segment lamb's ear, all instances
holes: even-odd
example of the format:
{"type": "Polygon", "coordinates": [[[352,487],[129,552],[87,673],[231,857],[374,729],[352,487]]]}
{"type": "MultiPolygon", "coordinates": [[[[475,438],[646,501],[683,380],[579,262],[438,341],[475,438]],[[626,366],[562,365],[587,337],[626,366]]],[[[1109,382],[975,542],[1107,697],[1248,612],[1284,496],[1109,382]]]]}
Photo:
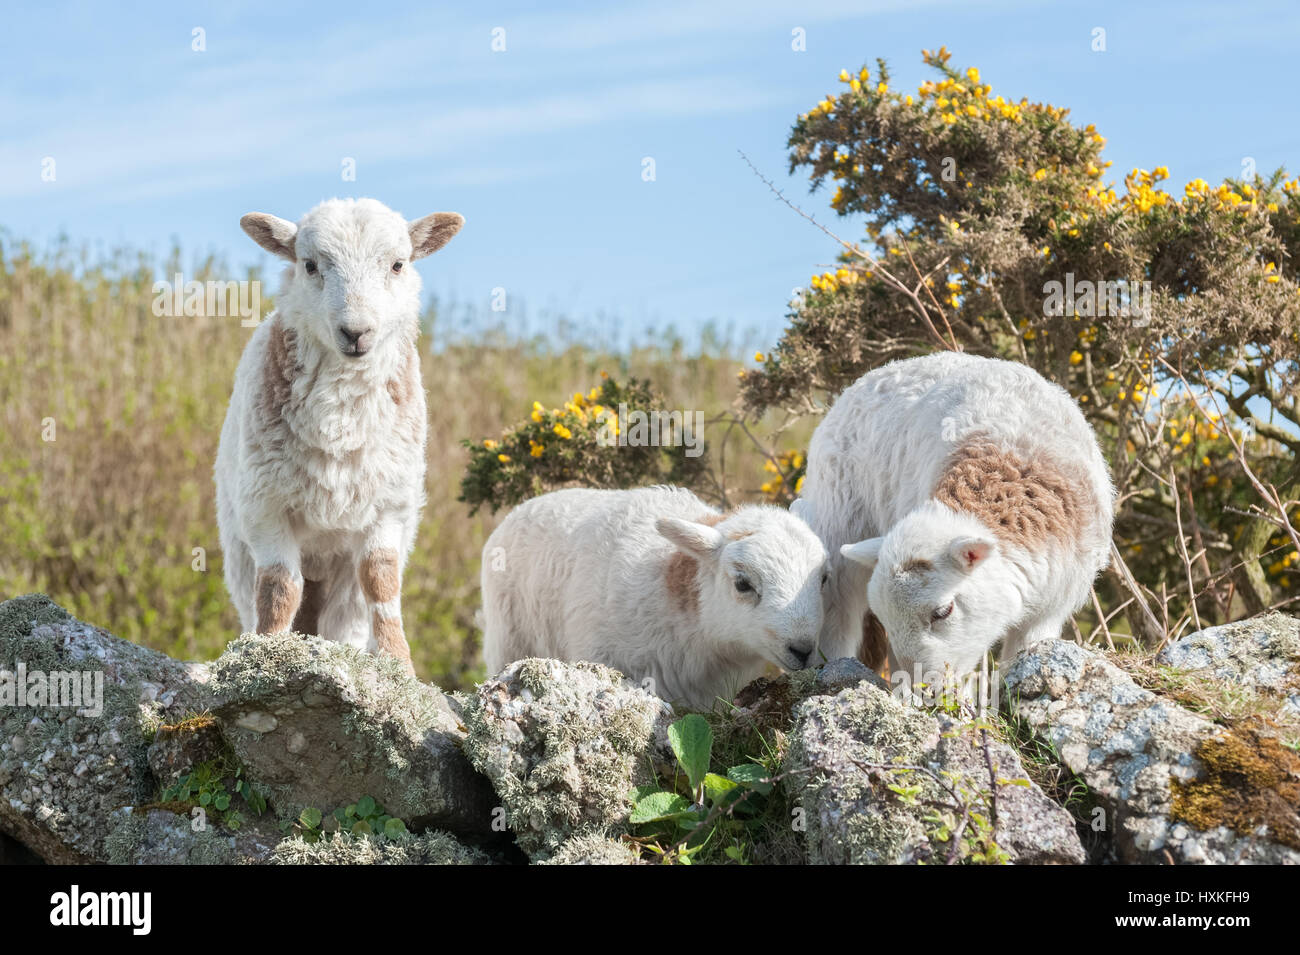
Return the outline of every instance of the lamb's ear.
{"type": "Polygon", "coordinates": [[[958,537],[951,541],[948,548],[949,555],[960,570],[967,572],[972,570],[989,556],[995,550],[995,543],[990,539],[979,537],[958,537]]]}
{"type": "Polygon", "coordinates": [[[851,544],[842,546],[840,550],[842,556],[853,562],[860,564],[870,569],[874,568],[878,560],[884,537],[876,537],[851,544]]]}
{"type": "Polygon", "coordinates": [[[267,251],[290,261],[295,261],[295,242],[297,226],[293,223],[270,214],[254,212],[244,215],[240,220],[241,228],[260,246],[267,251]]]}
{"type": "Polygon", "coordinates": [[[802,498],[797,498],[789,505],[789,512],[794,516],[807,523],[811,515],[811,509],[807,501],[802,498]]]}
{"type": "Polygon", "coordinates": [[[707,558],[720,551],[726,542],[725,537],[715,528],[702,524],[669,517],[663,517],[656,520],[655,525],[657,532],[687,554],[700,558],[707,558]]]}
{"type": "Polygon", "coordinates": [[[409,224],[408,230],[412,245],[412,260],[430,255],[448,243],[458,232],[464,224],[464,217],[457,213],[439,212],[424,217],[409,224]]]}

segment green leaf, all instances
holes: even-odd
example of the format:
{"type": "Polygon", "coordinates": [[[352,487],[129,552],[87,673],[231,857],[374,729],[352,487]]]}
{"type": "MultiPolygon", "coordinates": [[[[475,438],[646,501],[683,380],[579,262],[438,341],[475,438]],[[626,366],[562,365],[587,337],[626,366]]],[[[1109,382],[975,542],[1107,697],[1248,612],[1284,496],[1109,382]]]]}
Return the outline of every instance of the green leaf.
{"type": "Polygon", "coordinates": [[[759,764],[747,763],[732,767],[727,773],[727,777],[736,783],[754,790],[763,795],[770,793],[775,786],[770,780],[768,771],[759,764]]]}
{"type": "Polygon", "coordinates": [[[686,774],[692,791],[697,789],[707,774],[711,756],[712,740],[712,731],[707,721],[699,714],[689,714],[669,726],[668,734],[671,745],[679,763],[686,774]]]}
{"type": "Polygon", "coordinates": [[[629,822],[633,824],[641,824],[675,819],[690,809],[690,803],[683,797],[677,794],[663,791],[658,791],[645,796],[637,802],[629,816],[629,822]]]}
{"type": "Polygon", "coordinates": [[[630,795],[630,801],[634,804],[638,802],[646,796],[656,792],[661,791],[660,786],[653,783],[638,786],[633,789],[630,795]]]}
{"type": "Polygon", "coordinates": [[[212,801],[212,794],[207,791],[202,791],[199,796],[199,802],[201,806],[206,807],[210,805],[212,801]]]}
{"type": "Polygon", "coordinates": [[[406,826],[402,820],[398,818],[389,818],[384,825],[384,833],[388,838],[393,839],[397,838],[407,832],[406,826]]]}
{"type": "Polygon", "coordinates": [[[356,803],[356,809],[357,815],[364,818],[371,816],[375,811],[377,807],[376,802],[372,797],[364,796],[356,803]]]}
{"type": "Polygon", "coordinates": [[[302,810],[299,817],[300,823],[307,828],[314,829],[319,827],[322,820],[322,815],[319,809],[309,807],[302,810]]]}
{"type": "Polygon", "coordinates": [[[709,773],[704,776],[703,782],[706,794],[711,801],[716,802],[722,798],[730,791],[739,787],[737,782],[723,776],[713,773],[709,773]]]}
{"type": "Polygon", "coordinates": [[[218,811],[224,812],[229,809],[231,798],[229,794],[223,792],[216,795],[213,800],[213,804],[218,811]]]}
{"type": "Polygon", "coordinates": [[[369,823],[364,820],[360,820],[353,825],[351,831],[353,835],[372,835],[373,831],[369,823]]]}

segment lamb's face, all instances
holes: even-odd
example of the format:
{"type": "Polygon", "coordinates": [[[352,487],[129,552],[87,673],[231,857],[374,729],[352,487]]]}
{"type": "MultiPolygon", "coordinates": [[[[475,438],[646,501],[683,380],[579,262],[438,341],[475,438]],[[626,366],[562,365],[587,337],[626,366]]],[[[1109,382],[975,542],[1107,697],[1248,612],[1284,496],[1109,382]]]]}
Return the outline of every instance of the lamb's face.
{"type": "Polygon", "coordinates": [[[823,593],[828,571],[827,553],[819,538],[801,521],[776,507],[750,507],[740,509],[715,526],[666,519],[659,522],[659,531],[682,550],[700,562],[702,586],[700,612],[712,639],[746,649],[786,670],[799,670],[818,662],[813,659],[824,614],[823,593]]]}
{"type": "Polygon", "coordinates": [[[884,627],[899,666],[912,677],[919,665],[923,681],[934,682],[942,677],[947,663],[959,675],[970,672],[1022,613],[1022,598],[1009,575],[1010,569],[991,534],[977,522],[964,519],[950,511],[922,508],[901,520],[885,536],[842,547],[842,555],[873,570],[868,585],[868,605],[884,627]]]}
{"type": "Polygon", "coordinates": [[[418,317],[420,278],[410,263],[447,243],[464,221],[455,213],[438,213],[409,224],[402,217],[375,200],[335,200],[320,203],[296,225],[258,212],[243,217],[240,224],[261,246],[293,262],[282,296],[282,310],[321,345],[351,360],[359,360],[391,339],[418,317]]]}

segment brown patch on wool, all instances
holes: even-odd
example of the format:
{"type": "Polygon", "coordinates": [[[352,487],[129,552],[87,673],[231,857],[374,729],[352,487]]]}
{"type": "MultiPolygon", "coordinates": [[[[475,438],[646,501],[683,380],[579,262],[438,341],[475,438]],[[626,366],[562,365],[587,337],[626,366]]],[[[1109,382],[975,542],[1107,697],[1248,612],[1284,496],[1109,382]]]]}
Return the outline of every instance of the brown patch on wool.
{"type": "Polygon", "coordinates": [[[263,421],[274,423],[281,419],[292,392],[292,383],[297,371],[296,354],[296,333],[285,327],[280,319],[276,318],[271,326],[263,361],[261,387],[256,401],[263,421]]]}
{"type": "Polygon", "coordinates": [[[386,385],[387,390],[395,405],[401,407],[411,400],[421,386],[420,371],[417,349],[409,343],[405,349],[404,359],[401,367],[393,378],[389,379],[386,385]]]}
{"type": "Polygon", "coordinates": [[[874,671],[879,671],[887,660],[889,645],[887,636],[883,625],[869,609],[864,615],[862,625],[863,637],[858,656],[861,662],[874,671]]]}
{"type": "Polygon", "coordinates": [[[292,625],[301,595],[300,590],[285,567],[278,565],[257,570],[256,582],[256,632],[260,634],[273,634],[288,631],[292,625]]]}
{"type": "Polygon", "coordinates": [[[407,642],[400,617],[385,617],[376,610],[372,618],[374,635],[380,654],[393,657],[404,663],[408,671],[414,676],[414,671],[407,642]]]}
{"type": "Polygon", "coordinates": [[[419,440],[425,425],[423,403],[415,400],[422,393],[421,369],[418,350],[413,342],[406,342],[404,360],[397,374],[386,383],[386,389],[397,410],[397,430],[414,440],[419,440]]]}
{"type": "Polygon", "coordinates": [[[400,592],[400,568],[396,552],[390,549],[382,549],[369,552],[362,560],[359,569],[360,584],[367,599],[373,603],[385,603],[398,597],[400,592]]]}
{"type": "Polygon", "coordinates": [[[300,634],[319,635],[319,615],[322,608],[324,597],[324,582],[305,579],[303,586],[302,597],[297,611],[293,619],[292,630],[300,634]]]}
{"type": "Polygon", "coordinates": [[[1011,450],[985,440],[968,443],[956,450],[933,493],[935,499],[952,508],[972,515],[984,523],[1001,539],[1024,548],[1035,548],[1050,539],[1067,539],[1081,535],[1085,514],[1086,494],[1048,459],[1027,460],[1011,450]]]}
{"type": "Polygon", "coordinates": [[[699,604],[699,592],[697,580],[698,563],[695,558],[680,552],[675,552],[667,560],[665,571],[665,581],[670,598],[675,606],[687,613],[697,613],[699,604]]]}

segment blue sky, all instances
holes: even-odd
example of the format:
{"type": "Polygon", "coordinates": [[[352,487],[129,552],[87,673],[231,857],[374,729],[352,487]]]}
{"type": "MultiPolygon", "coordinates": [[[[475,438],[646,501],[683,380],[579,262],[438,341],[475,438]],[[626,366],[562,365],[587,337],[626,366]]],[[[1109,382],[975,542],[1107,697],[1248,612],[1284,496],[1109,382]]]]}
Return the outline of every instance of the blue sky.
{"type": "Polygon", "coordinates": [[[506,324],[524,333],[545,333],[560,314],[616,346],[670,325],[689,333],[709,322],[734,329],[746,348],[768,345],[779,332],[790,293],[837,253],[832,242],[775,201],[737,155],[742,149],[792,196],[833,226],[823,193],[809,198],[803,177],[787,178],[785,143],[793,117],[839,86],[836,73],[885,57],[900,85],[912,87],[929,76],[918,51],[947,44],[958,66],[977,65],[996,93],[1068,105],[1076,122],[1098,124],[1118,177],[1134,166],[1168,165],[1175,190],[1189,179],[1239,175],[1248,156],[1263,170],[1300,167],[1300,133],[1293,93],[1300,4],[1192,3],[729,2],[670,2],[626,5],[520,4],[44,4],[9,9],[0,54],[0,229],[41,246],[62,234],[104,252],[125,245],[163,256],[176,240],[190,257],[216,251],[237,269],[268,259],[237,227],[241,213],[258,209],[295,219],[319,200],[338,195],[373,195],[412,218],[437,210],[460,211],[468,224],[451,246],[419,264],[427,294],[486,312],[494,287],[507,291],[506,324]],[[1093,28],[1106,29],[1106,52],[1091,51],[1093,28]],[[41,181],[43,158],[56,159],[56,181],[41,181]],[[356,160],[356,182],[341,180],[344,157],[356,160]],[[806,52],[790,49],[795,27],[806,30],[806,52]],[[194,27],[205,30],[206,51],[190,49],[194,27]],[[491,49],[495,27],[505,28],[506,51],[491,49]],[[642,180],[644,157],[655,159],[656,181],[642,180]]]}

